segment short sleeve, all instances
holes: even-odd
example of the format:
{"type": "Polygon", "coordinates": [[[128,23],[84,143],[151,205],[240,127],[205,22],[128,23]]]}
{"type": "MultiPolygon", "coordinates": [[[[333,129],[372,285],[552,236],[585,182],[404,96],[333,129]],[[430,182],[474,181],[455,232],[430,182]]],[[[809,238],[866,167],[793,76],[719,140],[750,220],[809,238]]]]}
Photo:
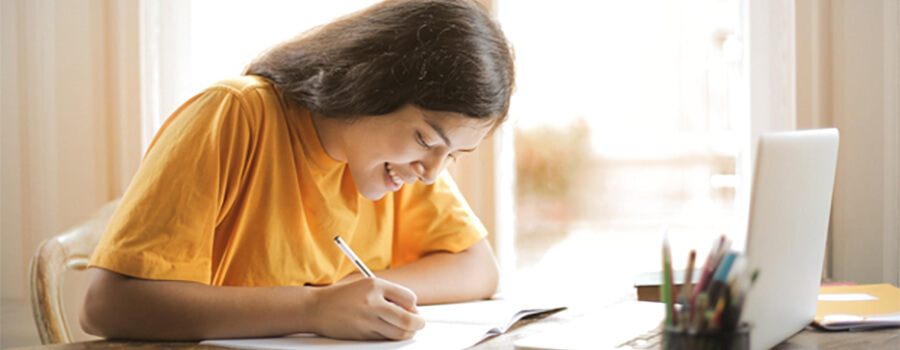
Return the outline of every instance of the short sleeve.
{"type": "Polygon", "coordinates": [[[179,108],[166,122],[155,137],[92,257],[91,265],[135,277],[147,279],[192,281],[209,284],[211,280],[215,229],[233,202],[236,191],[248,166],[252,151],[252,125],[248,122],[246,105],[236,92],[226,87],[213,87],[194,97],[179,108]]]}
{"type": "Polygon", "coordinates": [[[392,268],[414,261],[431,252],[442,251],[457,253],[468,248],[487,236],[487,230],[468,205],[449,173],[444,171],[433,185],[425,185],[420,182],[406,186],[403,190],[397,192],[395,199],[395,235],[392,256],[392,268]]]}

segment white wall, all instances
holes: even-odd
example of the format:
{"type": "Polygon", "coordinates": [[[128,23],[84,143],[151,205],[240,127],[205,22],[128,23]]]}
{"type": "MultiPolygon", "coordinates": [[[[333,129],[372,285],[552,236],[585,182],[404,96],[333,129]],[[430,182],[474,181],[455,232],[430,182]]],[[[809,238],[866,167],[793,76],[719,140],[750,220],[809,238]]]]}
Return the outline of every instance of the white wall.
{"type": "MultiPolygon", "coordinates": [[[[78,224],[104,203],[120,195],[131,178],[140,160],[140,121],[138,73],[137,4],[109,1],[80,0],[64,1],[36,0],[3,0],[2,5],[2,116],[2,207],[2,280],[1,291],[5,334],[8,324],[34,323],[29,314],[26,319],[7,320],[6,308],[28,302],[27,270],[32,256],[40,242],[78,224]]],[[[70,320],[76,318],[83,281],[78,274],[68,274],[64,286],[73,292],[63,294],[70,320]]],[[[70,322],[76,335],[81,337],[77,323],[70,322]]],[[[9,346],[7,337],[3,337],[3,347],[9,346]]]]}

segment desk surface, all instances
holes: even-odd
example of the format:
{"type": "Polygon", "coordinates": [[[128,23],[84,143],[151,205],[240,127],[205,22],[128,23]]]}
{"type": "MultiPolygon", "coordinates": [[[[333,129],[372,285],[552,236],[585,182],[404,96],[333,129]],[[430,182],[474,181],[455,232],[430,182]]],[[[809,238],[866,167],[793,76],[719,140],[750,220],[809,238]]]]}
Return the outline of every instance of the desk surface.
{"type": "MultiPolygon", "coordinates": [[[[900,329],[896,328],[857,332],[825,332],[809,326],[777,346],[775,349],[852,349],[895,350],[900,349],[900,329]]],[[[508,349],[514,349],[514,342],[521,338],[541,332],[544,327],[564,325],[571,322],[574,318],[582,316],[591,310],[579,310],[576,306],[565,312],[558,313],[542,319],[525,320],[517,325],[505,334],[471,348],[477,350],[508,349]]],[[[32,347],[23,349],[58,350],[133,349],[201,349],[205,350],[214,349],[227,349],[219,347],[204,345],[194,342],[142,342],[120,341],[90,341],[67,344],[61,344],[32,347]]]]}

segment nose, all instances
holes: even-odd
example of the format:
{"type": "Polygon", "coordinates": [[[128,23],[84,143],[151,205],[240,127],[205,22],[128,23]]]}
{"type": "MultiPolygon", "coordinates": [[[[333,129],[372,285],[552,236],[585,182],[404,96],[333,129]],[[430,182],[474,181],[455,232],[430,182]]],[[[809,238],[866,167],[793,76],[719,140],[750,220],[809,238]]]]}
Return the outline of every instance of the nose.
{"type": "Polygon", "coordinates": [[[428,157],[431,158],[420,161],[416,161],[412,166],[422,182],[427,185],[433,184],[442,170],[443,170],[447,163],[444,157],[428,157]]]}

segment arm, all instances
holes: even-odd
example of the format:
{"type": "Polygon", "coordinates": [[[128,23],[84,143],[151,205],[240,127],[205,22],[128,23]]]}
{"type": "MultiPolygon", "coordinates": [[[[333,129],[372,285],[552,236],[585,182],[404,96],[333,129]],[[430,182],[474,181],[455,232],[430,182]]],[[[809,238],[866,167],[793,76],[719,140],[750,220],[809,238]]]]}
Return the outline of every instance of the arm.
{"type": "Polygon", "coordinates": [[[91,268],[88,272],[88,288],[80,319],[82,327],[87,333],[104,337],[151,340],[188,340],[222,338],[273,336],[302,332],[311,332],[330,337],[353,339],[407,339],[424,326],[424,319],[408,310],[415,310],[416,297],[409,290],[392,283],[377,279],[365,279],[344,284],[321,287],[295,286],[271,287],[230,287],[212,286],[191,282],[149,280],[134,278],[100,268],[91,268]]]}
{"type": "MultiPolygon", "coordinates": [[[[494,294],[497,287],[499,275],[497,264],[490,245],[486,240],[482,239],[469,248],[459,253],[452,253],[444,251],[431,253],[415,261],[392,269],[376,272],[377,277],[402,285],[412,290],[418,298],[418,304],[422,305],[468,301],[487,298],[494,294]]],[[[343,279],[340,283],[355,281],[363,278],[361,274],[355,273],[343,279]]]]}

